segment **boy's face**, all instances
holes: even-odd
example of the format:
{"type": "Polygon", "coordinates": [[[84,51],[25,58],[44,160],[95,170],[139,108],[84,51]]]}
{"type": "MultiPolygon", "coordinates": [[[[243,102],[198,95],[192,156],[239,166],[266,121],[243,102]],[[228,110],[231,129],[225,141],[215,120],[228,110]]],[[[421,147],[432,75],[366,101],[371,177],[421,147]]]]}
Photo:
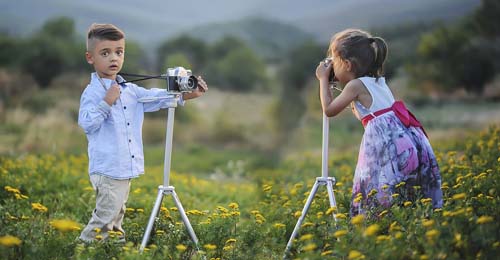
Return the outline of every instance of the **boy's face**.
{"type": "Polygon", "coordinates": [[[121,39],[116,41],[106,40],[94,40],[94,48],[86,52],[86,58],[88,63],[93,65],[95,70],[101,78],[106,78],[114,80],[116,79],[116,75],[118,74],[122,67],[124,59],[125,47],[125,39],[121,39]]]}

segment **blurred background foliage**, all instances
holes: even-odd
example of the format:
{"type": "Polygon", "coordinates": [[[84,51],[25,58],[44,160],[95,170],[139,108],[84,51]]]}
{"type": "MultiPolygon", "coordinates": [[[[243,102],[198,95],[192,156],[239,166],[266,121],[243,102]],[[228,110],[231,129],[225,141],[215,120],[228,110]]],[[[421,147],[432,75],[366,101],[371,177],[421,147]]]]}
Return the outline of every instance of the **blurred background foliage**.
{"type": "MultiPolygon", "coordinates": [[[[158,75],[169,67],[182,66],[189,68],[197,75],[203,75],[211,90],[202,98],[178,110],[175,143],[191,142],[219,147],[241,148],[264,153],[289,154],[290,148],[316,145],[321,133],[314,127],[321,123],[317,84],[313,73],[317,63],[325,57],[329,42],[318,39],[293,26],[263,18],[252,17],[225,24],[205,25],[165,37],[154,46],[127,36],[126,59],[122,72],[158,75]]],[[[439,133],[450,127],[461,128],[473,118],[478,118],[477,127],[490,121],[495,122],[500,116],[496,114],[488,114],[500,97],[498,73],[500,69],[499,31],[500,3],[492,0],[483,0],[466,14],[454,19],[433,19],[379,26],[366,26],[362,28],[386,39],[389,45],[389,56],[386,66],[386,75],[397,98],[403,98],[410,104],[430,113],[416,114],[439,133]],[[447,121],[435,116],[440,111],[454,107],[456,103],[479,104],[480,108],[470,106],[462,112],[452,125],[441,123],[447,121]],[[473,110],[482,115],[474,117],[473,110]]],[[[7,30],[0,31],[0,87],[1,153],[16,153],[29,151],[64,150],[79,152],[86,150],[84,138],[76,123],[79,95],[86,85],[91,68],[84,60],[85,40],[74,19],[66,16],[54,16],[30,33],[17,34],[7,30]],[[47,139],[43,135],[55,131],[72,142],[47,139]],[[65,127],[51,128],[59,124],[65,127]]],[[[143,132],[146,145],[161,146],[164,135],[164,112],[148,114],[143,132]]],[[[359,140],[350,134],[361,131],[357,122],[344,112],[333,127],[338,135],[347,137],[338,141],[341,145],[356,144],[359,140]]],[[[164,82],[151,80],[140,83],[147,87],[163,87],[164,82]]]]}

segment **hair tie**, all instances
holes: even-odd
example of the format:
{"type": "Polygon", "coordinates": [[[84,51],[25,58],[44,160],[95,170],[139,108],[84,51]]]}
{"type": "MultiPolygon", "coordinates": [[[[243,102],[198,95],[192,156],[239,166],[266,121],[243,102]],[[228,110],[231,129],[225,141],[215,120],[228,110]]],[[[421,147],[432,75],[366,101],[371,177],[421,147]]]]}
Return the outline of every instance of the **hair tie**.
{"type": "Polygon", "coordinates": [[[374,43],[375,41],[375,39],[371,37],[369,38],[368,39],[370,44],[374,43]]]}

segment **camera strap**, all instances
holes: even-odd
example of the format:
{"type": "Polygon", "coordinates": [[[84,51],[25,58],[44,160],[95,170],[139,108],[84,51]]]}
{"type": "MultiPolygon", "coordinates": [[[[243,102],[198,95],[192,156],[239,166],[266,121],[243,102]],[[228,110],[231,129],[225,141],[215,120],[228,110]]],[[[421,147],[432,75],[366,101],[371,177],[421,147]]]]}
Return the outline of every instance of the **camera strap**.
{"type": "Polygon", "coordinates": [[[134,74],[128,73],[120,73],[121,76],[134,77],[139,79],[129,80],[127,80],[122,83],[129,83],[146,80],[151,79],[164,79],[167,77],[164,75],[153,75],[155,76],[149,75],[134,74]]]}

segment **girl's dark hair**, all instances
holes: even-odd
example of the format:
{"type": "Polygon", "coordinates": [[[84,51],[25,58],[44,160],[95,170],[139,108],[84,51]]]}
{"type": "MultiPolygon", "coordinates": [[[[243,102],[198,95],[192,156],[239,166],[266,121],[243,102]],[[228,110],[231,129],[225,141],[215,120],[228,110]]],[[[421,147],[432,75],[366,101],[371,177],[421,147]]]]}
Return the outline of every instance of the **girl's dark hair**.
{"type": "Polygon", "coordinates": [[[122,39],[126,37],[125,36],[124,32],[114,25],[112,24],[103,24],[93,23],[89,28],[87,36],[87,49],[88,51],[93,48],[93,44],[94,40],[106,40],[117,41],[122,39]]]}
{"type": "Polygon", "coordinates": [[[384,72],[383,68],[388,52],[388,48],[386,43],[381,37],[373,37],[367,32],[357,29],[347,29],[334,35],[331,41],[328,51],[329,55],[339,56],[343,59],[348,60],[353,64],[355,77],[369,76],[377,78],[382,77],[384,72]]]}

